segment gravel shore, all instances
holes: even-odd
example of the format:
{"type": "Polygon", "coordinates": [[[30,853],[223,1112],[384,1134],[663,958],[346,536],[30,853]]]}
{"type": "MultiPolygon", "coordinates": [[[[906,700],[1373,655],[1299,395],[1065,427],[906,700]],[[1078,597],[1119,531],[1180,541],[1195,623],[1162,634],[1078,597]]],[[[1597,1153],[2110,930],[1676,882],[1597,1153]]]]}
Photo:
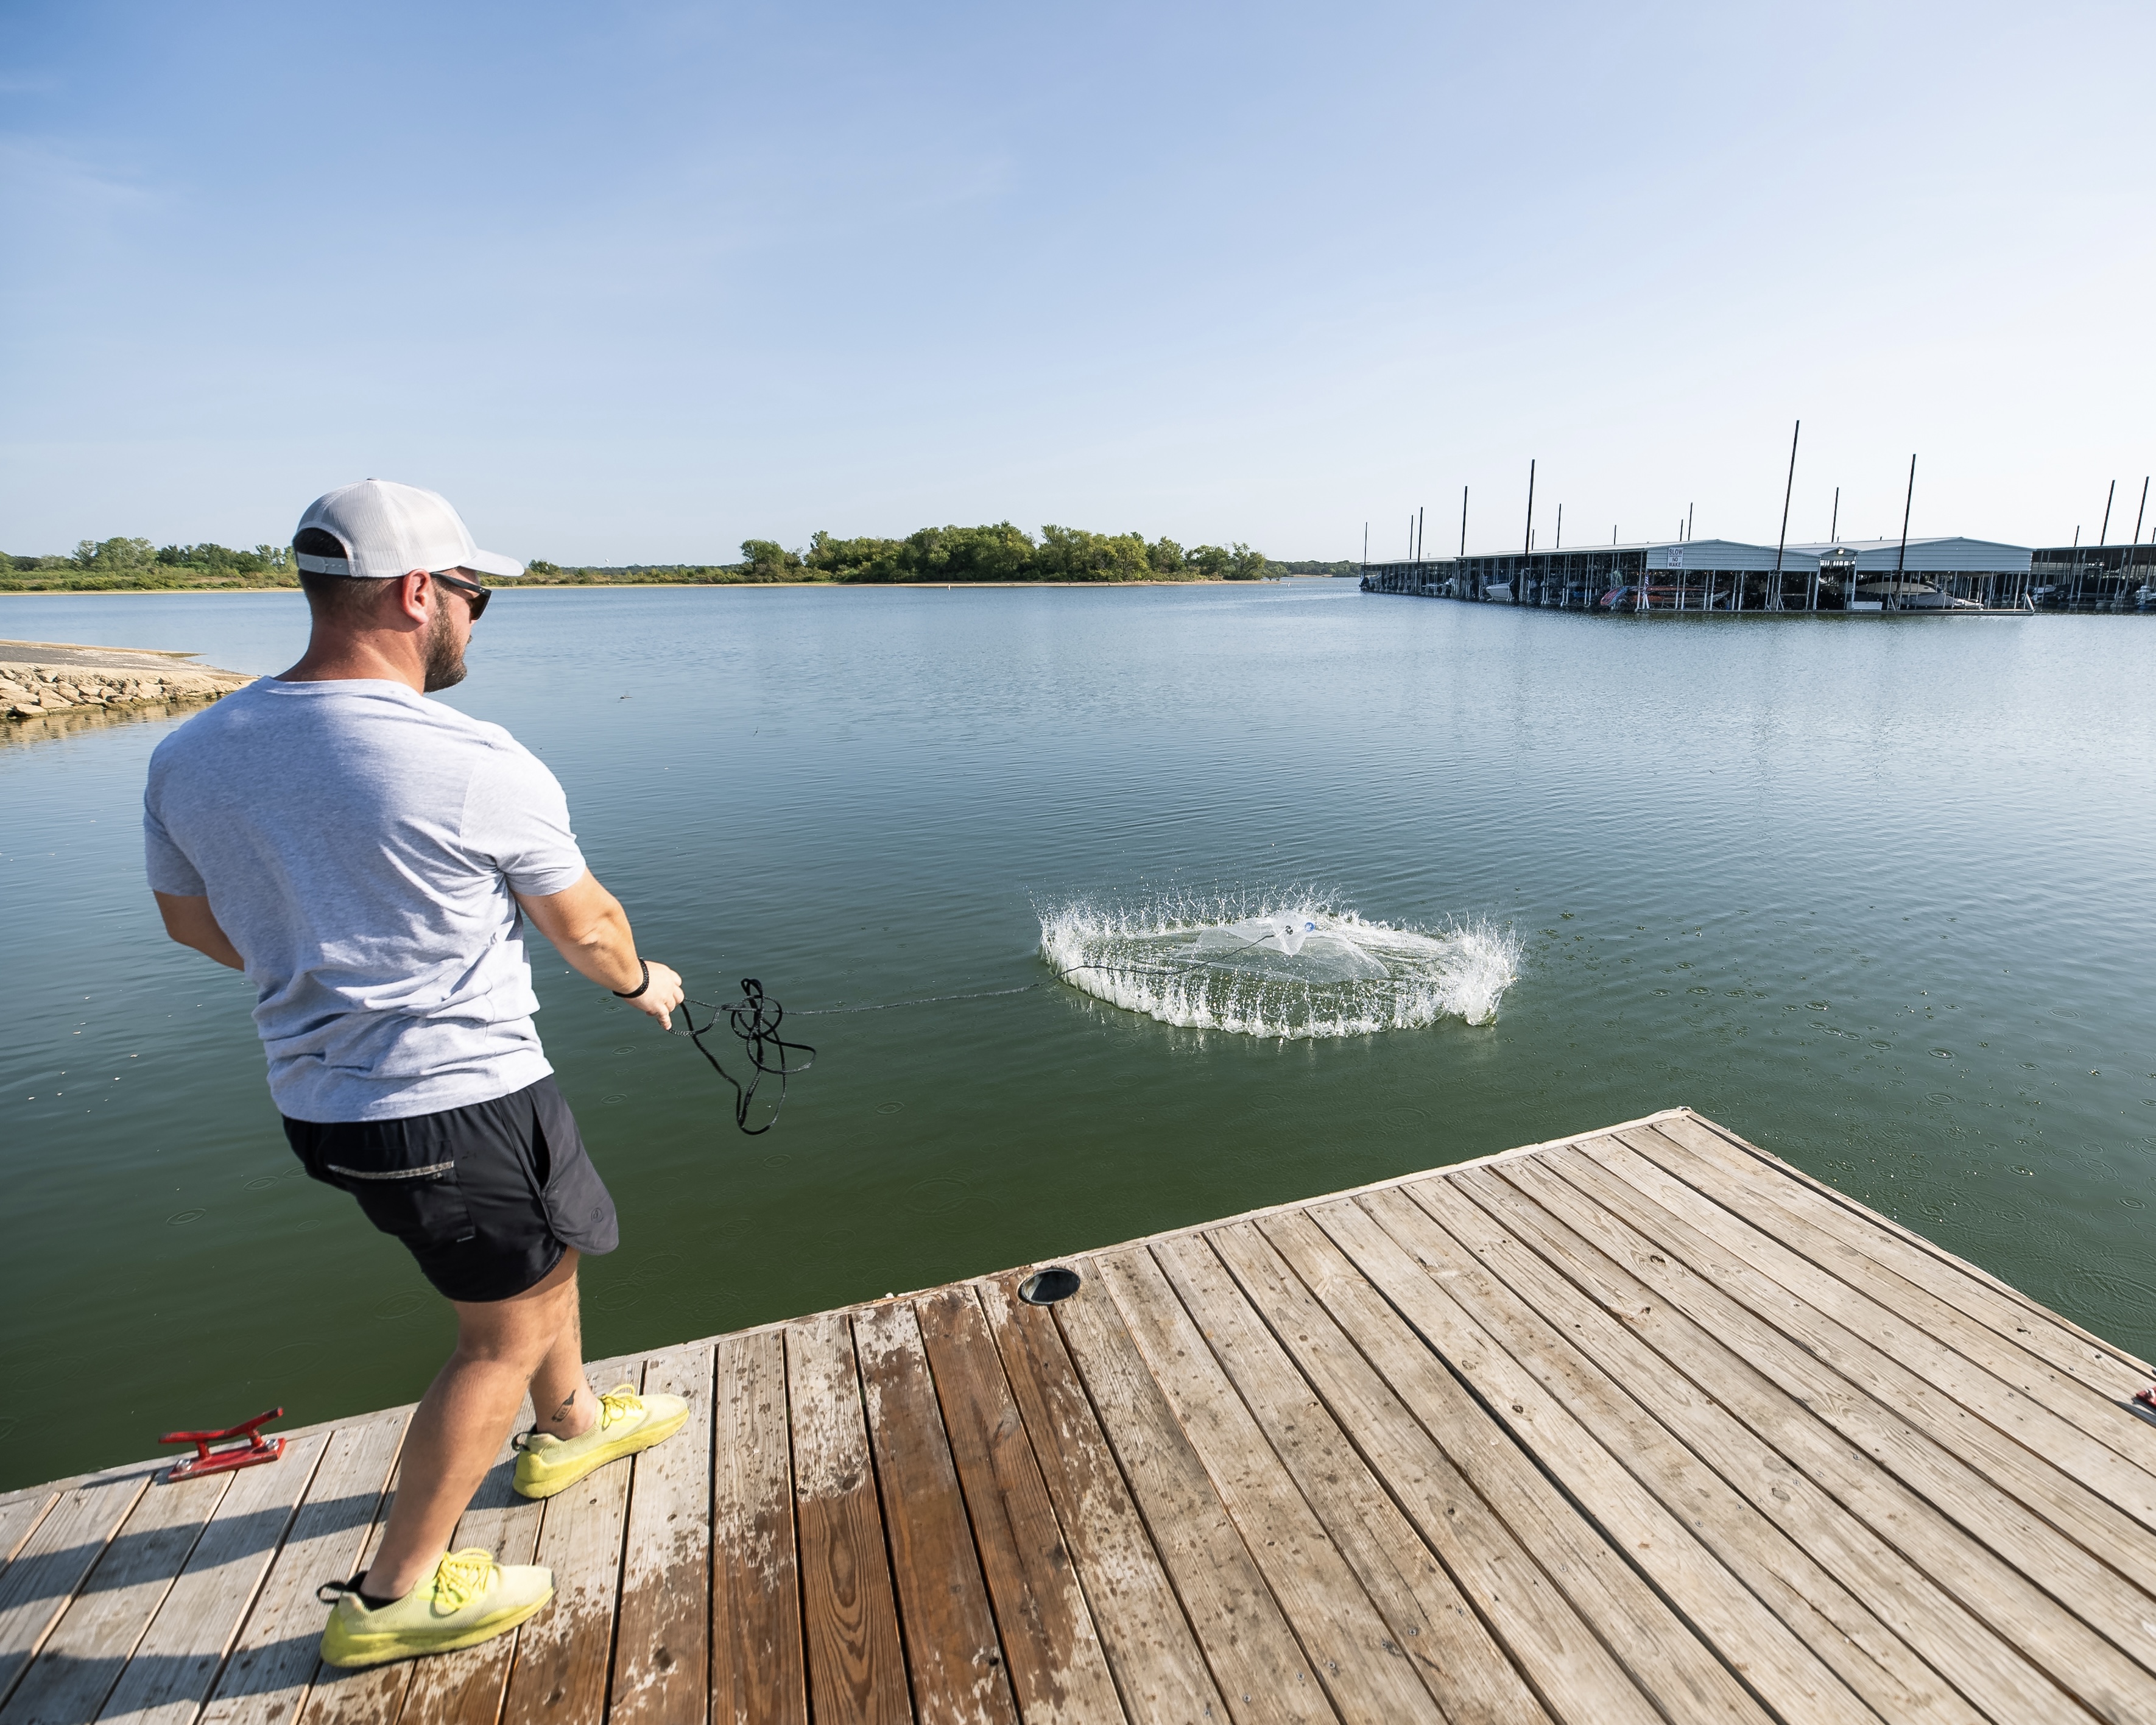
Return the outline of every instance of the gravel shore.
{"type": "Polygon", "coordinates": [[[80,711],[171,706],[211,701],[254,680],[245,675],[187,663],[192,655],[157,650],[0,639],[0,715],[18,721],[80,711]]]}

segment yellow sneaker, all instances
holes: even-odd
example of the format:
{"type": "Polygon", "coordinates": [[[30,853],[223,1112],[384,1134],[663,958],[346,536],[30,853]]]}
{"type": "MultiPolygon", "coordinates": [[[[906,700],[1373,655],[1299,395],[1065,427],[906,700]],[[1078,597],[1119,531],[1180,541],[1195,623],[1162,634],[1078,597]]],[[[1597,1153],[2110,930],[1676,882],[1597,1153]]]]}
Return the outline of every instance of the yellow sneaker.
{"type": "Polygon", "coordinates": [[[559,1492],[603,1465],[655,1445],[679,1430],[687,1420],[690,1407],[683,1398],[663,1394],[640,1395],[626,1382],[600,1397],[600,1416],[591,1429],[577,1438],[564,1440],[538,1431],[522,1434],[514,1440],[521,1450],[514,1479],[514,1490],[527,1498],[544,1498],[559,1492]]]}
{"type": "Polygon", "coordinates": [[[340,1592],[321,1644],[321,1658],[332,1666],[355,1668],[471,1646],[506,1632],[535,1615],[554,1596],[552,1571],[538,1566],[501,1566],[486,1551],[475,1548],[445,1555],[432,1577],[400,1599],[373,1609],[365,1606],[355,1588],[335,1583],[340,1592]]]}

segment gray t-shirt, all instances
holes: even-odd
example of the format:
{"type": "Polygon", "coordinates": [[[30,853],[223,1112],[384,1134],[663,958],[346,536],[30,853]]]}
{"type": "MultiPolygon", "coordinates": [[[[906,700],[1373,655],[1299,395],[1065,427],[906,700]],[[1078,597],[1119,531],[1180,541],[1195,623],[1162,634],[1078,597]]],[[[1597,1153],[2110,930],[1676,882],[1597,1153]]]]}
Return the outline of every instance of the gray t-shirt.
{"type": "Polygon", "coordinates": [[[148,877],[156,891],[208,897],[211,911],[245,961],[275,1101],[286,1117],[322,1122],[400,1119],[505,1096],[550,1074],[531,1015],[537,1009],[515,893],[547,896],[568,888],[585,873],[559,782],[506,732],[387,680],[287,682],[264,677],[189,719],[154,751],[144,800],[148,877]]]}

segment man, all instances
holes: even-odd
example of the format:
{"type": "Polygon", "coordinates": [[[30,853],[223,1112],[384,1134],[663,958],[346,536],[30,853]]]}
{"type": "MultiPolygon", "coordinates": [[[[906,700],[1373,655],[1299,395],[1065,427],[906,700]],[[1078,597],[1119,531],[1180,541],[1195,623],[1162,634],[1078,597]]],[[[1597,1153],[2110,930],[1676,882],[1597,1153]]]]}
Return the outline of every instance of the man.
{"type": "Polygon", "coordinates": [[[191,718],[154,752],[145,799],[148,877],[170,937],[246,975],[256,988],[255,1018],[290,1144],[311,1177],[352,1194],[375,1226],[398,1238],[456,1312],[457,1345],[412,1416],[385,1537],[369,1569],[341,1584],[321,1645],[329,1663],[358,1666],[473,1645],[514,1627],[552,1599],[551,1571],[496,1564],[485,1551],[447,1552],[455,1524],[510,1432],[528,1389],[538,1424],[520,1439],[515,1489],[541,1497],[680,1430],[688,1410],[680,1399],[619,1389],[595,1399],[582,1363],[577,1264],[617,1245],[616,1214],[541,1050],[522,927],[527,918],[575,968],[667,1027],[684,994],[675,972],[639,959],[624,909],[584,866],[557,779],[503,730],[424,697],[460,681],[470,634],[491,598],[480,577],[521,577],[521,563],[478,550],[459,516],[438,494],[372,480],[321,496],[303,515],[294,547],[312,619],[305,656],[191,718]]]}

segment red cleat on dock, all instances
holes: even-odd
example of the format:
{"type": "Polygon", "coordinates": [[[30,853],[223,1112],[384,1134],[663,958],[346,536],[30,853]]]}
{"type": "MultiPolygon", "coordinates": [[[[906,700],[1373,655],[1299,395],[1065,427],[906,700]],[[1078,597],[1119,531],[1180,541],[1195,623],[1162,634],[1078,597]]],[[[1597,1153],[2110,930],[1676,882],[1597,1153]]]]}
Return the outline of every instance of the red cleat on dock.
{"type": "Polygon", "coordinates": [[[265,1438],[258,1428],[285,1414],[281,1405],[225,1430],[213,1431],[180,1431],[166,1434],[157,1440],[162,1444],[192,1443],[198,1454],[176,1462],[165,1476],[168,1484],[208,1474],[230,1471],[276,1461],[284,1452],[285,1440],[280,1435],[265,1438]]]}

